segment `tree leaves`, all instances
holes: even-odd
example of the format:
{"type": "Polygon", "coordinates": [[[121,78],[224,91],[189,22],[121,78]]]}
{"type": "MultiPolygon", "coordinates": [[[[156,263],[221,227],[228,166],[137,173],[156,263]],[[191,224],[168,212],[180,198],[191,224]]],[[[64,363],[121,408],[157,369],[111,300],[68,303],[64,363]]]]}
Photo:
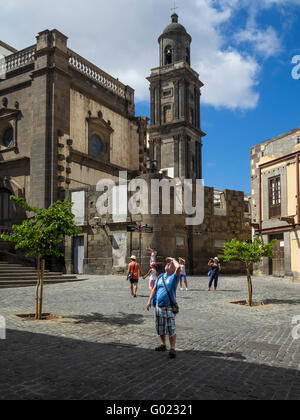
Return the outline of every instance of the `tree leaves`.
{"type": "Polygon", "coordinates": [[[274,258],[273,251],[273,246],[276,241],[275,239],[268,244],[264,244],[259,238],[255,238],[251,244],[245,241],[241,242],[235,239],[230,242],[225,243],[224,248],[224,254],[218,257],[225,262],[228,262],[234,260],[238,260],[246,263],[257,263],[261,262],[263,257],[274,258]]]}
{"type": "Polygon", "coordinates": [[[253,289],[251,277],[251,270],[252,264],[262,262],[263,257],[274,258],[273,251],[273,246],[276,241],[275,239],[268,244],[264,244],[259,238],[255,238],[252,242],[241,242],[235,239],[230,242],[225,243],[224,248],[224,254],[219,256],[219,259],[228,262],[234,260],[238,260],[244,262],[246,266],[247,272],[248,294],[248,298],[249,306],[252,306],[252,299],[253,289]]]}
{"type": "Polygon", "coordinates": [[[52,205],[49,209],[41,209],[29,205],[23,198],[18,198],[12,195],[11,199],[15,201],[19,206],[32,215],[23,221],[21,225],[13,225],[11,235],[1,235],[1,238],[10,242],[15,243],[15,249],[26,249],[26,256],[38,255],[42,258],[53,256],[59,257],[64,255],[61,251],[61,245],[66,236],[77,236],[82,232],[81,228],[77,227],[74,222],[74,216],[72,213],[72,204],[69,198],[64,201],[58,201],[52,205]]]}

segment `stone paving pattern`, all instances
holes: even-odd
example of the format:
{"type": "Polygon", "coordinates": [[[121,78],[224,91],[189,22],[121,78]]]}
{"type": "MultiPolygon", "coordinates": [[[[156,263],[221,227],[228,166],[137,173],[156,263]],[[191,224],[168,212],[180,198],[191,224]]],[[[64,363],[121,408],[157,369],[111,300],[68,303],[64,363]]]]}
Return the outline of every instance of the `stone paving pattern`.
{"type": "Polygon", "coordinates": [[[167,354],[157,354],[152,350],[159,342],[155,332],[153,310],[146,312],[146,303],[149,295],[148,281],[141,280],[138,299],[130,297],[128,284],[123,277],[111,276],[93,276],[87,281],[78,283],[46,286],[44,312],[50,312],[64,317],[57,321],[24,321],[15,315],[34,312],[34,287],[0,290],[0,315],[6,317],[7,327],[7,340],[0,340],[0,399],[54,399],[151,400],[282,399],[300,400],[300,341],[292,338],[292,318],[300,314],[300,284],[287,282],[281,279],[254,278],[254,299],[269,301],[267,306],[256,308],[242,307],[229,303],[247,298],[246,280],[242,277],[222,277],[218,293],[207,292],[207,277],[191,277],[189,292],[178,290],[178,301],[181,309],[177,319],[178,355],[175,360],[169,360],[167,354]]]}

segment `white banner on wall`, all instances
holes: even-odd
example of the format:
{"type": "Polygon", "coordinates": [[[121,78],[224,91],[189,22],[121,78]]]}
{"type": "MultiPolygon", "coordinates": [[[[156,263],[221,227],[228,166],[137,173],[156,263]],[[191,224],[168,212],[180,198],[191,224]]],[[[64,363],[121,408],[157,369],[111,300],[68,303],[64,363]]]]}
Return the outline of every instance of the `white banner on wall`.
{"type": "Polygon", "coordinates": [[[71,195],[71,200],[73,204],[72,211],[75,217],[75,224],[78,226],[83,226],[85,221],[85,191],[81,191],[77,192],[73,192],[71,195]]]}
{"type": "Polygon", "coordinates": [[[113,266],[116,267],[123,267],[127,265],[127,233],[117,233],[113,235],[112,253],[113,257],[113,266]]]}

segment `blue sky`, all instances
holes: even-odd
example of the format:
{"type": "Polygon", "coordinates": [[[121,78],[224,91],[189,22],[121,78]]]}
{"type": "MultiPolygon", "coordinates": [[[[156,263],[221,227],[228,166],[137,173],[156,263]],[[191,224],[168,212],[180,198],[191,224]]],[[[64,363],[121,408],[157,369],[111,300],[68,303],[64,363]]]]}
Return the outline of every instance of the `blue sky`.
{"type": "MultiPolygon", "coordinates": [[[[252,55],[260,66],[255,91],[259,93],[259,99],[253,109],[242,109],[238,106],[234,109],[229,109],[225,106],[215,106],[203,103],[201,108],[202,128],[208,135],[204,138],[203,159],[203,174],[206,185],[222,189],[224,188],[241,190],[250,193],[250,147],[268,139],[300,126],[300,119],[299,115],[300,105],[299,97],[300,89],[300,80],[294,80],[291,75],[292,67],[291,60],[294,55],[300,55],[300,7],[290,4],[286,4],[283,10],[277,7],[261,10],[256,15],[256,25],[260,28],[273,27],[280,42],[280,48],[269,56],[257,53],[249,43],[239,47],[239,52],[244,55],[252,55]]],[[[222,27],[223,35],[228,41],[224,48],[235,45],[231,37],[232,32],[236,33],[238,28],[243,28],[249,18],[248,9],[242,9],[237,13],[222,27]]],[[[137,113],[149,113],[148,102],[137,104],[137,113]]],[[[193,52],[198,46],[193,43],[193,52]]]]}
{"type": "MultiPolygon", "coordinates": [[[[300,80],[295,80],[291,77],[293,56],[300,55],[300,0],[176,0],[180,22],[192,36],[192,66],[198,72],[203,83],[201,112],[202,128],[208,135],[204,140],[203,159],[205,185],[250,192],[250,147],[256,144],[300,126],[298,93],[300,89],[300,80]]],[[[36,0],[11,0],[1,5],[0,39],[19,50],[34,44],[36,35],[46,29],[57,29],[67,35],[69,47],[102,69],[135,89],[137,115],[149,115],[149,85],[146,79],[151,69],[158,66],[158,37],[169,23],[174,0],[84,0],[53,0],[47,3],[36,0]]]]}

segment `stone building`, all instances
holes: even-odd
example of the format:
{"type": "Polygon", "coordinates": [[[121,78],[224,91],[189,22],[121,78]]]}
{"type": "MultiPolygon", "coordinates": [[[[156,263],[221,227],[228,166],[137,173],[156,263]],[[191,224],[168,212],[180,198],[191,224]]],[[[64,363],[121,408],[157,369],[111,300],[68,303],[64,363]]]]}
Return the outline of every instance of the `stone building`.
{"type": "Polygon", "coordinates": [[[258,274],[270,275],[289,278],[295,281],[300,281],[300,208],[300,177],[299,173],[300,139],[300,127],[266,141],[256,146],[251,149],[252,193],[252,203],[253,207],[252,220],[256,235],[261,235],[266,243],[274,239],[278,240],[274,247],[275,260],[264,259],[263,264],[255,269],[258,274]]]}
{"type": "MultiPolygon", "coordinates": [[[[186,226],[186,214],[174,214],[174,190],[171,194],[171,215],[162,214],[132,215],[122,217],[118,220],[110,215],[99,216],[96,204],[100,194],[95,188],[89,188],[80,198],[79,203],[85,202],[84,206],[78,204],[77,208],[81,216],[81,220],[85,220],[85,234],[78,251],[74,251],[71,239],[67,246],[66,261],[69,272],[80,271],[95,274],[114,272],[124,272],[129,256],[133,253],[140,256],[143,268],[148,269],[149,257],[145,250],[150,245],[158,249],[161,270],[166,256],[180,256],[188,259],[188,273],[206,273],[208,259],[221,253],[224,242],[237,238],[241,240],[250,240],[251,234],[248,225],[250,214],[250,201],[242,192],[232,191],[219,191],[206,187],[203,198],[204,220],[199,226],[186,226]],[[138,232],[126,232],[129,224],[151,226],[153,232],[143,233],[140,237],[138,232]]],[[[167,179],[171,184],[173,179],[190,179],[194,182],[202,177],[202,138],[206,135],[201,131],[200,116],[200,90],[203,85],[198,75],[191,67],[191,38],[183,26],[178,23],[178,16],[174,14],[170,23],[159,38],[160,66],[152,70],[149,78],[151,103],[151,121],[148,129],[150,170],[138,177],[147,182],[149,192],[152,179],[167,179]]],[[[244,268],[237,261],[224,267],[224,272],[239,273],[244,268]]],[[[128,201],[131,195],[126,193],[124,201],[128,201]]],[[[161,197],[160,208],[163,206],[161,197]]],[[[72,200],[76,201],[74,194],[72,200]]]]}
{"type": "MultiPolygon", "coordinates": [[[[116,193],[125,187],[118,183],[126,174],[125,190],[131,179],[143,180],[150,186],[152,179],[163,180],[172,183],[174,179],[191,179],[196,185],[196,180],[202,178],[202,138],[206,135],[201,131],[200,116],[200,97],[202,84],[197,73],[191,67],[191,38],[183,26],[178,23],[178,16],[174,14],[170,23],[159,38],[160,66],[152,71],[149,78],[151,101],[151,123],[144,117],[135,117],[134,90],[106,73],[71,50],[66,36],[56,30],[40,32],[33,46],[7,56],[4,62],[6,78],[0,81],[0,231],[9,231],[11,224],[20,222],[26,216],[10,204],[9,195],[14,194],[25,198],[34,206],[47,207],[57,200],[70,196],[74,204],[73,210],[78,225],[82,226],[84,232],[79,237],[66,240],[64,268],[68,272],[98,274],[124,271],[131,253],[141,253],[142,265],[147,268],[149,260],[145,250],[148,245],[158,248],[161,264],[165,255],[188,257],[189,273],[207,272],[207,260],[221,252],[224,242],[233,238],[248,240],[252,236],[246,223],[249,219],[249,200],[243,193],[229,190],[219,191],[206,187],[202,200],[205,211],[203,223],[196,226],[186,226],[186,214],[148,214],[124,215],[99,214],[97,204],[101,194],[97,185],[102,180],[114,181],[116,193]],[[128,224],[152,226],[148,233],[128,232],[128,224]]],[[[229,272],[241,272],[240,263],[233,263],[224,269],[229,272]]],[[[5,252],[7,244],[0,241],[0,251],[5,252]]],[[[172,209],[174,198],[171,192],[170,199],[172,209]]]]}
{"type": "Polygon", "coordinates": [[[47,30],[38,34],[36,44],[25,49],[8,55],[2,65],[6,78],[0,81],[0,199],[2,204],[0,226],[11,225],[12,221],[17,222],[25,215],[15,214],[16,210],[9,205],[8,195],[13,194],[26,198],[33,206],[46,207],[60,198],[64,198],[68,190],[94,185],[103,177],[118,176],[120,170],[127,170],[131,173],[137,173],[143,170],[146,141],[146,132],[147,118],[135,118],[134,90],[104,72],[68,48],[66,36],[55,30],[47,30]]]}

